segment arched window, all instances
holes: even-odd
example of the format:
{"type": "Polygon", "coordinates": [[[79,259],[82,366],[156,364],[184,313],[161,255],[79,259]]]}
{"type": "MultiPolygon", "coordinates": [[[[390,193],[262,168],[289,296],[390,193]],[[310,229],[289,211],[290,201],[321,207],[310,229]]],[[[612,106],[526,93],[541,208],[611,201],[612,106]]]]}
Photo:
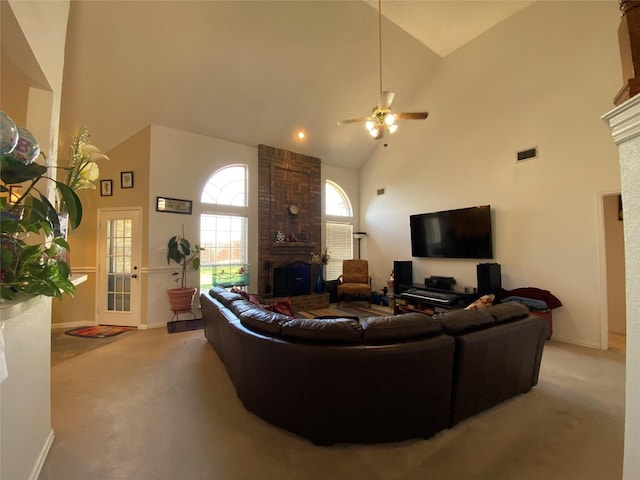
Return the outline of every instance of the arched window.
{"type": "Polygon", "coordinates": [[[342,188],[334,182],[327,180],[325,184],[325,214],[326,218],[325,229],[326,240],[325,244],[330,257],[329,261],[326,268],[326,278],[330,280],[337,278],[342,274],[342,260],[353,258],[353,213],[350,200],[342,188]]]}
{"type": "Polygon", "coordinates": [[[331,216],[352,217],[353,215],[350,201],[344,190],[335,183],[329,180],[327,180],[325,184],[325,214],[331,216]]]}
{"type": "Polygon", "coordinates": [[[234,166],[225,167],[214,173],[209,179],[203,190],[200,202],[210,204],[247,207],[247,167],[243,165],[232,165],[234,166]]]}
{"type": "Polygon", "coordinates": [[[200,245],[206,249],[201,253],[201,272],[200,289],[205,292],[213,285],[226,286],[247,285],[249,280],[247,268],[248,250],[247,245],[248,169],[246,165],[231,165],[220,169],[211,176],[203,189],[201,196],[202,209],[200,229],[200,245]]]}

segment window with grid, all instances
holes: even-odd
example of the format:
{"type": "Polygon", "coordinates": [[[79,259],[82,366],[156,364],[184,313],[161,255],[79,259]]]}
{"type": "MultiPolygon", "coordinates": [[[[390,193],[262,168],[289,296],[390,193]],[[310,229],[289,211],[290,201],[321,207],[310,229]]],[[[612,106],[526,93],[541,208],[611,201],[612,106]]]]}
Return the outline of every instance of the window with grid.
{"type": "Polygon", "coordinates": [[[327,218],[325,225],[325,245],[330,256],[330,259],[326,267],[326,279],[331,280],[338,278],[342,273],[342,263],[344,259],[353,259],[353,241],[352,208],[348,197],[342,188],[334,182],[327,180],[325,184],[325,214],[327,218]]]}
{"type": "Polygon", "coordinates": [[[131,275],[132,271],[131,258],[132,219],[109,220],[106,225],[107,229],[107,256],[106,263],[107,273],[107,307],[108,311],[122,311],[126,312],[130,311],[131,285],[131,275]]]}
{"type": "Polygon", "coordinates": [[[331,222],[326,222],[326,240],[327,250],[330,256],[330,260],[326,266],[326,276],[327,280],[337,279],[342,273],[342,263],[344,259],[353,259],[353,227],[351,224],[331,222]]]}
{"type": "Polygon", "coordinates": [[[247,218],[247,165],[233,165],[219,170],[210,177],[202,192],[201,199],[203,211],[200,218],[200,244],[205,250],[201,253],[200,286],[201,290],[207,290],[213,285],[227,287],[248,285],[249,281],[248,269],[247,218]]]}

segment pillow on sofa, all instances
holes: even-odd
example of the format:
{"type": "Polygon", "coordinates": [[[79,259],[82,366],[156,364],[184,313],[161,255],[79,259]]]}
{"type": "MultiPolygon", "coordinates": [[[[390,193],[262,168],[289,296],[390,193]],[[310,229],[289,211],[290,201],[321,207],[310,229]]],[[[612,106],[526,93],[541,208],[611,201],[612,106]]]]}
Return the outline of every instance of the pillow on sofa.
{"type": "Polygon", "coordinates": [[[486,308],[492,305],[495,298],[495,294],[489,294],[481,297],[473,302],[464,309],[467,310],[476,310],[486,308]]]}
{"type": "Polygon", "coordinates": [[[478,310],[457,310],[437,315],[433,317],[441,323],[443,331],[450,335],[458,335],[467,333],[485,328],[495,324],[495,319],[485,308],[478,310]]]}
{"type": "Polygon", "coordinates": [[[317,319],[293,318],[283,324],[281,328],[281,336],[306,340],[317,341],[336,341],[341,342],[360,343],[362,331],[359,321],[351,319],[338,318],[334,319],[317,319]]]}
{"type": "Polygon", "coordinates": [[[517,302],[507,302],[492,306],[488,311],[495,319],[497,323],[502,323],[527,317],[529,315],[529,311],[527,307],[517,302]]]}
{"type": "Polygon", "coordinates": [[[283,314],[291,317],[295,316],[295,313],[289,297],[282,299],[270,304],[266,305],[261,306],[267,310],[283,314]]]}
{"type": "Polygon", "coordinates": [[[244,290],[242,288],[236,287],[235,286],[230,289],[230,292],[239,294],[240,295],[244,298],[246,299],[250,299],[250,297],[248,293],[244,290]]]}
{"type": "Polygon", "coordinates": [[[237,293],[231,292],[219,287],[212,287],[209,292],[212,297],[215,298],[228,307],[232,302],[236,300],[243,299],[243,296],[237,293]]]}
{"type": "Polygon", "coordinates": [[[424,314],[415,312],[399,315],[370,317],[365,319],[361,322],[363,333],[363,338],[365,342],[369,341],[384,340],[388,339],[399,340],[412,338],[424,335],[434,335],[442,333],[442,327],[439,322],[424,314]]]}

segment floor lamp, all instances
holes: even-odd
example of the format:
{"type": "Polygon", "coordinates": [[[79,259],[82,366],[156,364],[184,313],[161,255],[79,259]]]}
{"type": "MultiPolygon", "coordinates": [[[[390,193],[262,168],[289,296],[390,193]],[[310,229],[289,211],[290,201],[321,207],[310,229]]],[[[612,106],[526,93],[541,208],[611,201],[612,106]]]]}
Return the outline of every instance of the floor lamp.
{"type": "Polygon", "coordinates": [[[360,251],[361,253],[360,247],[360,243],[361,239],[365,237],[368,234],[365,232],[354,232],[353,235],[354,238],[358,240],[358,259],[360,259],[360,251]]]}

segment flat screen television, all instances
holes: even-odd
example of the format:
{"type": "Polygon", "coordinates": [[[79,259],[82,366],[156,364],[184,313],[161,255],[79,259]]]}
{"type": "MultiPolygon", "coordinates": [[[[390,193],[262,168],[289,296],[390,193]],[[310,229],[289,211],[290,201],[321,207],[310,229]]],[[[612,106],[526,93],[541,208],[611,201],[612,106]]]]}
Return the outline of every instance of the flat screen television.
{"type": "Polygon", "coordinates": [[[491,210],[489,205],[436,212],[412,215],[410,217],[411,247],[413,257],[463,258],[478,259],[493,259],[491,210]]]}

